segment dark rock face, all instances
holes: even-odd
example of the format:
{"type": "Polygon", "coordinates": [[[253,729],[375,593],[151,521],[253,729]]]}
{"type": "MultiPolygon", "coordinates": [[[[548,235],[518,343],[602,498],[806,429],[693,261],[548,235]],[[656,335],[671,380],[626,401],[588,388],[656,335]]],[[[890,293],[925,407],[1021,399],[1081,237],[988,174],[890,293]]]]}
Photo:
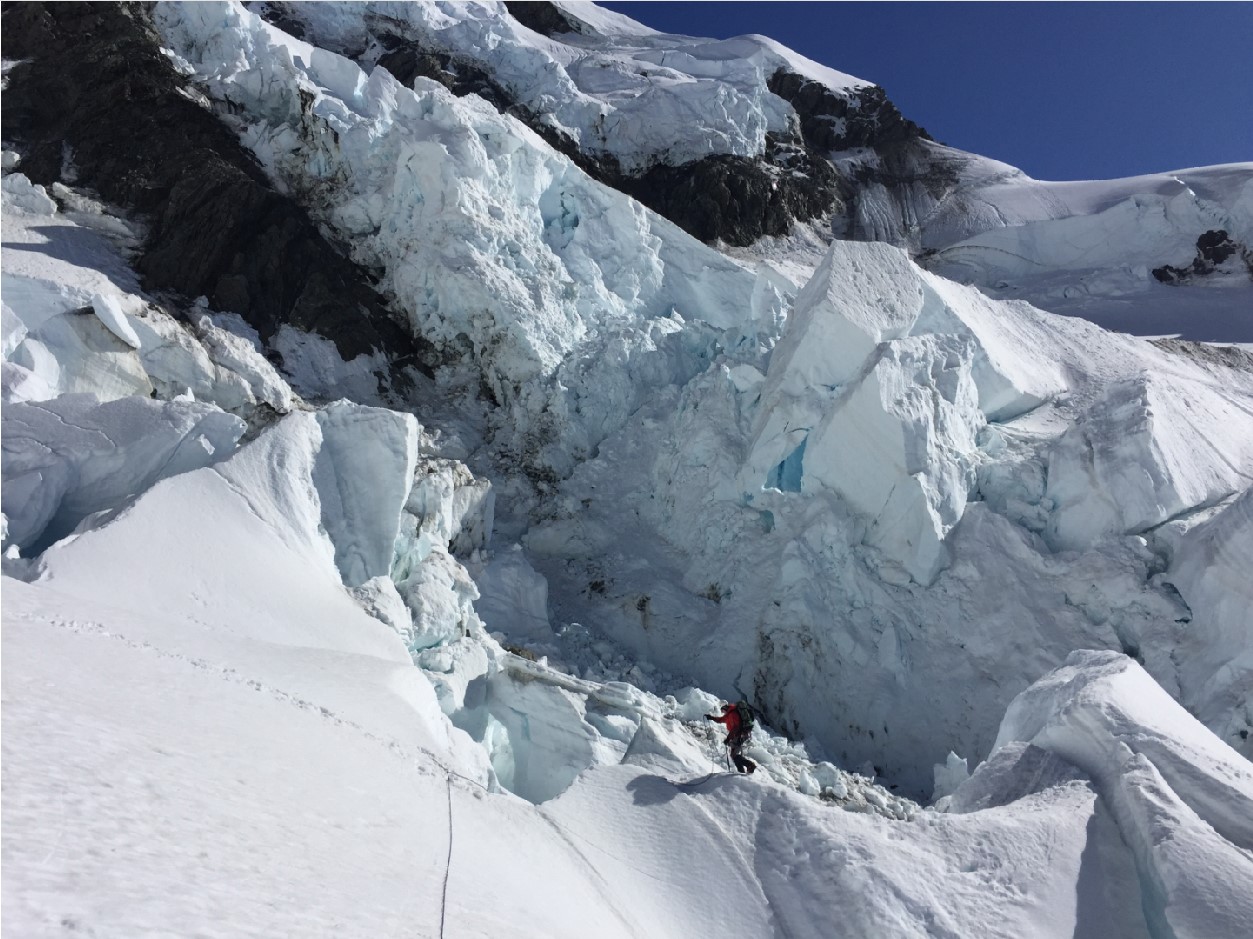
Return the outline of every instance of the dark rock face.
{"type": "Polygon", "coordinates": [[[916,139],[932,140],[926,131],[913,122],[906,120],[880,86],[861,87],[847,96],[839,95],[821,83],[780,68],[768,79],[768,89],[791,104],[798,114],[805,143],[819,152],[830,152],[869,147],[877,148],[916,139]]]}
{"type": "MultiPolygon", "coordinates": [[[[582,150],[575,141],[543,120],[543,113],[532,108],[476,64],[433,47],[413,35],[405,23],[377,14],[366,22],[372,40],[381,51],[374,60],[408,87],[419,76],[435,80],[458,96],[477,94],[501,112],[520,120],[597,181],[628,194],[702,241],[721,241],[734,246],[747,246],[765,235],[785,235],[794,221],[820,217],[842,208],[840,182],[832,164],[803,141],[770,137],[764,157],[752,158],[717,155],[675,166],[659,163],[640,173],[626,173],[611,154],[582,150]]],[[[509,3],[509,12],[525,26],[548,35],[581,31],[580,24],[549,3],[509,3]]],[[[305,31],[299,20],[299,8],[269,2],[255,11],[281,29],[305,31]]],[[[334,50],[359,61],[365,59],[365,50],[341,48],[334,50]]]]}
{"type": "Polygon", "coordinates": [[[769,78],[768,89],[791,104],[799,116],[802,136],[809,147],[824,154],[857,149],[873,149],[877,158],[857,166],[842,183],[848,210],[844,229],[836,235],[856,240],[883,240],[917,249],[910,226],[919,205],[942,199],[959,181],[959,167],[938,156],[931,137],[922,127],[904,118],[880,86],[862,87],[847,95],[839,95],[823,84],[780,68],[769,78]],[[882,185],[892,212],[885,218],[881,205],[863,211],[864,192],[873,184],[882,185]]]}
{"type": "Polygon", "coordinates": [[[555,5],[544,0],[506,0],[505,5],[511,15],[523,25],[536,32],[549,37],[568,33],[585,33],[584,26],[580,21],[558,9],[555,5]]]}
{"type": "Polygon", "coordinates": [[[1222,346],[1209,343],[1169,338],[1151,339],[1152,344],[1168,352],[1211,364],[1222,366],[1246,373],[1253,373],[1253,352],[1237,346],[1222,346]]]}
{"type": "Polygon", "coordinates": [[[773,138],[768,141],[765,159],[715,155],[677,166],[657,165],[636,176],[620,174],[610,184],[667,218],[703,242],[721,241],[734,246],[747,246],[762,237],[787,235],[794,221],[805,221],[831,213],[840,202],[839,180],[833,165],[807,148],[773,138]]]}
{"type": "Polygon", "coordinates": [[[1183,285],[1197,278],[1213,274],[1217,268],[1235,256],[1239,256],[1250,275],[1253,279],[1253,251],[1247,246],[1232,239],[1226,230],[1211,230],[1202,234],[1197,241],[1197,252],[1192,264],[1186,267],[1167,265],[1153,269],[1151,273],[1160,282],[1171,285],[1183,285]]]}
{"type": "Polygon", "coordinates": [[[853,240],[882,241],[920,251],[919,216],[941,201],[959,185],[965,163],[963,157],[918,138],[894,142],[877,148],[875,162],[862,164],[853,170],[848,181],[850,210],[846,218],[846,228],[839,236],[853,240]],[[869,195],[880,185],[887,202],[888,212],[869,195]]]}
{"type": "Polygon", "coordinates": [[[377,62],[403,84],[410,87],[416,78],[423,77],[436,81],[459,97],[475,93],[503,113],[512,113],[518,106],[507,90],[493,80],[489,74],[469,63],[459,60],[446,53],[426,48],[419,42],[402,38],[391,33],[384,33],[377,38],[386,50],[379,55],[377,62]]]}
{"type": "Polygon", "coordinates": [[[177,291],[189,298],[205,295],[215,309],[239,313],[267,340],[285,323],[333,339],[343,359],[382,350],[395,367],[430,364],[430,351],[394,321],[364,272],[328,242],[298,204],[274,190],[231,131],[214,115],[179,92],[185,84],[160,51],[159,42],[139,5],[23,2],[4,7],[4,56],[24,60],[12,69],[4,101],[3,134],[23,147],[22,170],[36,182],[54,183],[70,158],[77,183],[95,190],[103,199],[146,218],[150,232],[136,265],[149,288],[177,291]]]}

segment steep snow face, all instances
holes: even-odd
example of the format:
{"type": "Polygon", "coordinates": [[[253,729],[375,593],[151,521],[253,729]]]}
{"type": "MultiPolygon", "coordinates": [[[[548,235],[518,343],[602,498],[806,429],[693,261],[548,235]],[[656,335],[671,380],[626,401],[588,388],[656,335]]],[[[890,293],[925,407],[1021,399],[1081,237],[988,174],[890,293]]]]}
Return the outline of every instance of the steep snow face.
{"type": "Polygon", "coordinates": [[[1253,489],[1246,489],[1240,495],[1195,518],[1164,524],[1155,534],[1171,561],[1162,578],[1177,588],[1192,612],[1192,623],[1180,639],[1179,676],[1181,701],[1223,740],[1253,759],[1253,697],[1248,690],[1253,683],[1253,625],[1248,612],[1253,602],[1253,587],[1247,575],[1247,558],[1253,549],[1253,489]]]}
{"type": "Polygon", "coordinates": [[[1141,882],[1146,922],[1153,934],[1188,936],[1236,935],[1246,930],[1253,907],[1247,884],[1253,882],[1253,768],[1181,709],[1134,662],[1112,653],[1076,653],[1066,663],[1015,700],[1007,712],[997,739],[997,748],[1018,741],[1057,755],[1092,778],[1134,858],[1141,882]]]}
{"type": "Polygon", "coordinates": [[[795,132],[796,115],[789,104],[768,90],[768,80],[779,69],[787,69],[845,95],[870,84],[816,63],[760,35],[717,40],[662,34],[584,3],[562,6],[574,29],[542,36],[512,17],[504,4],[423,2],[410,4],[268,3],[263,6],[299,23],[310,42],[340,51],[377,47],[365,55],[376,60],[386,48],[415,41],[423,50],[450,54],[490,75],[515,98],[544,116],[540,120],[576,143],[585,152],[612,157],[625,171],[637,171],[658,163],[677,165],[712,155],[759,156],[764,152],[767,133],[795,132]]]}
{"type": "Polygon", "coordinates": [[[351,245],[355,259],[383,271],[383,285],[409,315],[413,328],[454,359],[470,354],[495,399],[507,407],[499,422],[504,444],[531,464],[565,473],[637,406],[639,385],[684,381],[703,368],[713,348],[758,348],[776,334],[782,300],[768,282],[692,239],[626,197],[593,182],[516,121],[503,117],[478,99],[457,99],[431,81],[407,90],[381,68],[368,75],[346,58],[293,40],[235,4],[172,4],[159,7],[156,18],[176,55],[214,97],[230,103],[244,141],[285,185],[306,194],[313,210],[351,245]]]}
{"type": "Polygon", "coordinates": [[[1248,409],[1248,396],[1211,382],[1177,378],[1170,380],[1148,374],[1111,385],[1049,453],[1046,495],[1055,508],[1044,535],[1056,549],[1074,549],[1094,543],[1102,534],[1143,532],[1176,515],[1215,503],[1253,485],[1253,414],[1248,409]]]}
{"type": "Polygon", "coordinates": [[[1253,164],[1243,163],[1108,181],[1039,182],[1001,165],[986,166],[972,156],[961,171],[967,178],[934,204],[917,210],[916,244],[930,270],[975,285],[997,297],[1026,299],[1045,309],[1089,318],[1108,327],[1145,334],[1176,332],[1195,339],[1253,342],[1253,323],[1245,313],[1253,301],[1253,164]],[[1167,272],[1188,270],[1207,240],[1231,245],[1215,263],[1204,263],[1186,291],[1163,284],[1183,279],[1167,272]]]}

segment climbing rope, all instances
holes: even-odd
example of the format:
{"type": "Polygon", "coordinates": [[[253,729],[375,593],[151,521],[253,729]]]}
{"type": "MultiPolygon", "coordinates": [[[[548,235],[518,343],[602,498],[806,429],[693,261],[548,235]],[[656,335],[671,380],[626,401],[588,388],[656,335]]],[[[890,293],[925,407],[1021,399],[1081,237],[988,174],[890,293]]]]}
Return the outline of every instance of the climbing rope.
{"type": "Polygon", "coordinates": [[[443,881],[441,901],[440,939],[444,937],[446,911],[447,894],[451,863],[453,843],[452,794],[451,776],[446,777],[448,805],[448,852],[447,852],[445,873],[443,881]]]}

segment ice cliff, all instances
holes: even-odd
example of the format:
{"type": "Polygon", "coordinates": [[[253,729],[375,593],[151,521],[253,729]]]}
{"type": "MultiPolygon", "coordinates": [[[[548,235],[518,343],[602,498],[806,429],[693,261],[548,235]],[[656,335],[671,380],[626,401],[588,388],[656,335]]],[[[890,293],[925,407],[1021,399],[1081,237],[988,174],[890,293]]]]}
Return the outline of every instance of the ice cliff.
{"type": "MultiPolygon", "coordinates": [[[[170,4],[156,12],[176,65],[231,112],[227,118],[279,185],[297,193],[373,269],[419,333],[443,351],[447,384],[470,367],[500,406],[488,414],[491,460],[508,475],[519,465],[547,484],[573,473],[556,501],[507,506],[563,620],[600,620],[611,635],[662,666],[755,695],[779,723],[818,737],[856,763],[869,759],[922,790],[930,768],[949,748],[983,753],[1008,697],[1076,645],[1120,648],[1139,656],[1168,688],[1180,685],[1170,652],[1192,615],[1162,574],[1167,551],[1152,536],[1158,525],[1217,504],[1249,486],[1248,374],[1045,314],[1021,301],[1000,302],[921,269],[900,248],[835,242],[805,283],[790,282],[765,263],[746,270],[593,180],[521,123],[419,76],[405,88],[358,50],[379,38],[380,13],[285,5],[306,38],[296,39],[239,6],[170,4]],[[600,577],[618,534],[634,554],[632,577],[600,577]],[[900,697],[951,730],[941,742],[924,722],[891,720],[900,697]],[[951,676],[961,674],[968,702],[943,703],[951,676]],[[727,609],[704,599],[711,591],[750,595],[727,609]],[[1005,603],[991,611],[981,599],[989,584],[1005,603]],[[310,44],[319,38],[354,54],[355,60],[310,44]]],[[[487,6],[454,17],[436,7],[415,7],[387,28],[465,53],[482,30],[501,37],[501,83],[522,89],[507,70],[535,55],[535,38],[487,6]]],[[[1140,194],[1143,181],[1071,187],[1063,204],[1006,171],[995,177],[1017,207],[1002,220],[1016,233],[1044,210],[1072,227],[1140,194]]],[[[1197,190],[1226,207],[1201,219],[1242,231],[1241,170],[1197,171],[1197,190]]],[[[552,78],[582,108],[605,106],[552,78]]],[[[725,62],[754,56],[737,46],[716,52],[725,62]]],[[[970,185],[992,185],[979,163],[970,185]]],[[[1063,260],[1042,255],[1038,263],[1058,272],[1063,260]]]]}

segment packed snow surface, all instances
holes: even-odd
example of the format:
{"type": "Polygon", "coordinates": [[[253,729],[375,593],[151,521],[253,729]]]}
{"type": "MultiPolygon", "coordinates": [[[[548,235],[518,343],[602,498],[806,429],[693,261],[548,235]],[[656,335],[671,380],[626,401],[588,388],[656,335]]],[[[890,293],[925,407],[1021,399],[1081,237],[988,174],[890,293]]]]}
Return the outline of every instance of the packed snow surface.
{"type": "MultiPolygon", "coordinates": [[[[829,935],[835,909],[844,927],[869,934],[932,936],[938,923],[952,935],[1148,937],[1165,921],[1178,936],[1236,935],[1249,911],[1247,837],[1248,765],[1188,718],[1134,664],[1122,658],[1074,662],[1029,691],[1007,718],[997,753],[949,798],[962,814],[921,813],[908,822],[843,810],[766,780],[708,774],[679,733],[643,723],[621,763],[585,772],[559,797],[541,807],[483,786],[482,754],[444,720],[431,687],[389,630],[364,615],[339,617],[338,639],[276,592],[262,610],[219,593],[190,610],[157,617],[138,592],[120,607],[84,595],[77,578],[60,573],[36,584],[5,583],[5,929],[27,934],[223,931],[236,935],[308,934],[438,935],[549,936],[829,935]],[[1143,742],[1121,758],[1117,738],[1143,742]],[[1029,727],[1019,714],[1040,713],[1029,727]]],[[[148,582],[188,570],[157,560],[146,571],[148,582]]]]}

